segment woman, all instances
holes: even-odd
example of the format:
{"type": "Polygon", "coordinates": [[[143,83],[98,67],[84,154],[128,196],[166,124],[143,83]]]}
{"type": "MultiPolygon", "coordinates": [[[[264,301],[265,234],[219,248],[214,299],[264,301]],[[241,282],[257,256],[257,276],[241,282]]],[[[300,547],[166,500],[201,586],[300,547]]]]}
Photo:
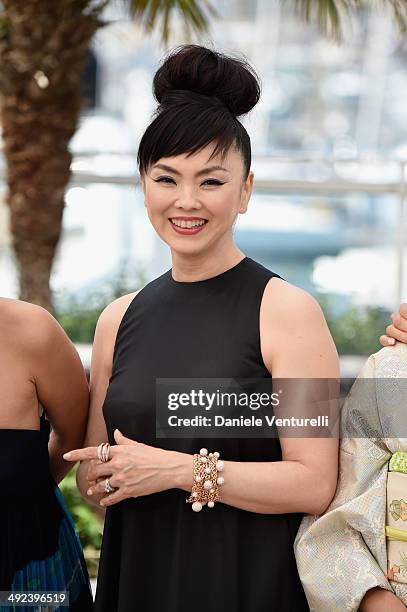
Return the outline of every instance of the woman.
{"type": "MultiPolygon", "coordinates": [[[[369,357],[352,388],[342,411],[342,420],[338,487],[334,498],[323,516],[308,516],[304,518],[296,538],[295,548],[298,567],[311,609],[317,612],[402,612],[407,606],[407,569],[406,562],[407,478],[407,420],[405,411],[407,367],[407,345],[398,343],[392,348],[385,348],[369,357]]],[[[402,337],[402,320],[393,315],[396,328],[388,326],[387,337],[382,337],[382,343],[391,344],[390,335],[402,337]]]]}
{"type": "Polygon", "coordinates": [[[67,460],[81,460],[77,482],[84,495],[107,509],[95,607],[98,612],[159,612],[212,611],[221,612],[304,611],[309,609],[297,573],[292,545],[303,513],[322,513],[335,492],[337,473],[337,441],[333,439],[217,439],[193,438],[157,439],[155,433],[155,395],[157,378],[230,378],[271,380],[271,373],[278,378],[338,378],[337,353],[321,311],[314,299],[243,254],[233,241],[233,226],[238,215],[246,211],[252,189],[250,138],[237,117],[250,111],[259,100],[259,83],[251,67],[244,62],[196,45],[185,45],[170,55],[154,76],[154,93],[161,106],[140,142],[138,160],[147,211],[153,227],[171,250],[173,268],[137,292],[114,301],[102,314],[97,326],[91,369],[91,408],[84,449],[68,453],[67,460]],[[212,475],[207,489],[206,475],[199,476],[200,459],[212,475]],[[98,446],[108,439],[112,447],[98,446]]]}
{"type": "Polygon", "coordinates": [[[380,341],[385,348],[370,356],[360,373],[347,399],[341,416],[342,420],[338,487],[333,500],[323,515],[304,517],[297,535],[295,549],[299,572],[312,610],[319,612],[335,612],[344,610],[366,612],[401,612],[407,606],[407,571],[405,563],[406,543],[403,521],[407,520],[405,500],[407,495],[407,421],[405,413],[407,366],[407,304],[401,304],[398,312],[391,315],[391,321],[380,341]],[[319,587],[323,575],[324,589],[319,587]]]}
{"type": "MultiPolygon", "coordinates": [[[[2,468],[0,474],[0,520],[6,537],[1,537],[0,554],[0,591],[67,591],[70,603],[68,609],[75,612],[92,610],[92,600],[88,576],[79,540],[57,485],[69,471],[69,467],[61,456],[67,449],[82,443],[85,430],[88,410],[88,388],[85,375],[77,353],[60,327],[50,314],[42,308],[20,301],[0,298],[0,455],[2,468]]],[[[48,610],[49,603],[43,602],[43,606],[30,606],[27,597],[25,609],[48,610]]],[[[1,601],[0,610],[18,609],[3,606],[1,601]]],[[[60,598],[52,602],[64,603],[60,598]]]]}

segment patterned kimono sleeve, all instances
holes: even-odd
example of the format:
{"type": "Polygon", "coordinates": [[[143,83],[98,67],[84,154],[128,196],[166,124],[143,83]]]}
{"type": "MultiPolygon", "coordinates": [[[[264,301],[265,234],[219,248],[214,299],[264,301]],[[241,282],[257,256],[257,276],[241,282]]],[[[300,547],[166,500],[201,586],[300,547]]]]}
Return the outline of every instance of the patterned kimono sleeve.
{"type": "Polygon", "coordinates": [[[356,612],[366,592],[373,587],[392,588],[386,576],[386,543],[384,535],[386,508],[386,484],[389,458],[391,454],[384,440],[378,410],[375,380],[376,363],[374,354],[367,361],[349,394],[342,410],[339,479],[334,499],[323,515],[304,517],[295,541],[295,551],[298,568],[311,611],[316,612],[356,612]]]}

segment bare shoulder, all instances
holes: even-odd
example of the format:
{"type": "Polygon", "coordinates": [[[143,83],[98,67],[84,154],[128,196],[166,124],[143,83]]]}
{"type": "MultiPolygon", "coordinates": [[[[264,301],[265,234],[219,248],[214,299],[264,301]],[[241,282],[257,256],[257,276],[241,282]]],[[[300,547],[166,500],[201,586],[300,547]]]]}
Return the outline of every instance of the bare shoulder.
{"type": "Polygon", "coordinates": [[[316,299],[304,290],[278,278],[271,278],[266,287],[264,293],[260,311],[260,331],[262,356],[266,365],[276,376],[305,377],[336,377],[338,372],[338,359],[337,352],[322,310],[316,299]]]}
{"type": "Polygon", "coordinates": [[[38,349],[45,345],[51,340],[58,336],[64,336],[64,332],[54,317],[45,309],[39,306],[23,301],[5,298],[0,298],[0,326],[3,336],[7,336],[13,338],[14,342],[20,340],[24,347],[27,349],[33,348],[38,349]]]}
{"type": "Polygon", "coordinates": [[[48,311],[41,307],[21,300],[8,298],[0,298],[0,304],[1,320],[10,325],[19,325],[32,322],[43,322],[53,317],[48,311]]]}
{"type": "Polygon", "coordinates": [[[141,290],[122,296],[111,303],[103,310],[97,322],[94,339],[92,353],[91,380],[91,389],[94,379],[96,378],[95,373],[103,371],[107,377],[111,373],[112,363],[115,343],[120,324],[126,312],[133,300],[139,292],[141,290]]]}
{"type": "Polygon", "coordinates": [[[133,300],[139,292],[140,290],[123,296],[111,302],[102,312],[97,323],[97,331],[112,332],[116,332],[125,313],[133,300]]]}
{"type": "Polygon", "coordinates": [[[281,279],[274,277],[268,283],[265,289],[262,302],[262,307],[267,314],[273,315],[273,320],[279,323],[295,324],[300,321],[303,326],[307,319],[325,321],[321,307],[315,298],[306,291],[281,279]]]}

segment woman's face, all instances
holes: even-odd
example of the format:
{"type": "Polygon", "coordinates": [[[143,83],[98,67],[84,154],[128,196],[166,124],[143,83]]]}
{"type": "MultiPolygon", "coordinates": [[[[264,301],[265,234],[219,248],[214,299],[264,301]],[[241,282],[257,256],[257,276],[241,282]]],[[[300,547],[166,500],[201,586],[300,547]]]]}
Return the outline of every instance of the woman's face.
{"type": "Polygon", "coordinates": [[[243,184],[244,164],[240,153],[232,146],[224,158],[218,156],[208,160],[214,148],[212,144],[189,157],[185,154],[162,158],[152,165],[149,170],[142,178],[142,182],[146,206],[151,223],[161,238],[176,252],[182,254],[198,254],[220,245],[219,241],[226,241],[231,239],[233,224],[238,214],[246,212],[253,185],[253,171],[243,184]]]}

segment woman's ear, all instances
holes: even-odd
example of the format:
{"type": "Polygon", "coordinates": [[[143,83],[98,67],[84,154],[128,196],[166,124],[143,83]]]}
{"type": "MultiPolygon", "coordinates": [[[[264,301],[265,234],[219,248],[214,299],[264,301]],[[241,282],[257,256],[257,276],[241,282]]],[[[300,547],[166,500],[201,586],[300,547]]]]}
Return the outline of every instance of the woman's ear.
{"type": "Polygon", "coordinates": [[[239,214],[244,214],[247,210],[253,187],[254,174],[253,171],[250,171],[248,176],[243,185],[241,193],[241,201],[239,209],[239,214]]]}

